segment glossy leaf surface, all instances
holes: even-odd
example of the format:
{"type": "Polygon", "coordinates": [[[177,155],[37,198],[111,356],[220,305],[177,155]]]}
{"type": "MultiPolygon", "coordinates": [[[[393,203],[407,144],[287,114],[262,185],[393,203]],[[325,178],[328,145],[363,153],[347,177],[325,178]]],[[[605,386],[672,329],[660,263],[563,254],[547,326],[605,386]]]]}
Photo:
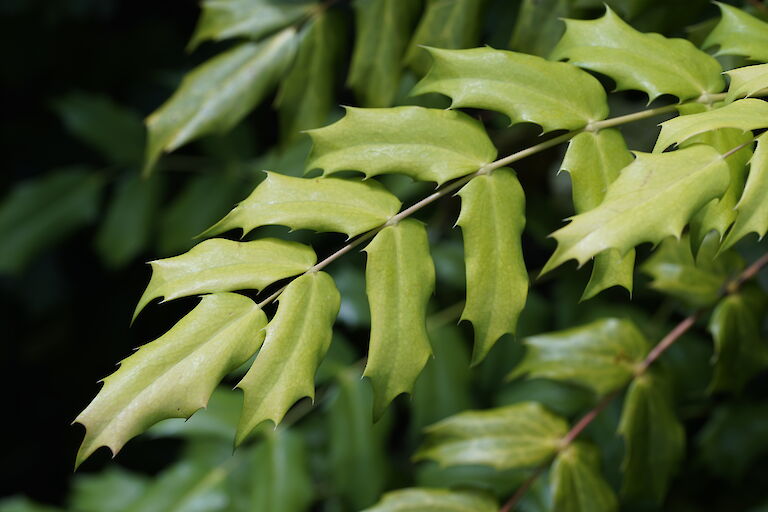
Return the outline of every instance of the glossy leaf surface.
{"type": "Polygon", "coordinates": [[[702,45],[706,48],[716,45],[718,46],[717,55],[736,55],[743,56],[756,61],[768,62],[768,23],[762,21],[735,7],[720,2],[716,2],[720,8],[722,17],[720,21],[702,45]]]}
{"type": "Polygon", "coordinates": [[[768,195],[768,135],[764,134],[758,137],[756,149],[750,163],[749,172],[743,192],[735,207],[737,212],[736,220],[723,243],[723,249],[730,247],[750,233],[756,233],[761,239],[768,230],[768,203],[765,199],[768,195]]]}
{"type": "Polygon", "coordinates": [[[468,491],[422,488],[408,488],[390,492],[384,495],[378,504],[365,510],[364,512],[444,512],[448,511],[457,512],[495,512],[498,508],[495,500],[486,495],[468,491]]]}
{"type": "Polygon", "coordinates": [[[553,495],[553,509],[559,512],[614,512],[618,510],[618,501],[613,491],[600,473],[599,454],[593,447],[582,442],[577,442],[559,453],[552,466],[550,473],[551,491],[553,495]]]}
{"type": "Polygon", "coordinates": [[[726,73],[730,78],[727,101],[732,101],[739,98],[752,96],[759,91],[768,87],[768,64],[760,64],[758,65],[746,66],[727,71],[726,73]]]}

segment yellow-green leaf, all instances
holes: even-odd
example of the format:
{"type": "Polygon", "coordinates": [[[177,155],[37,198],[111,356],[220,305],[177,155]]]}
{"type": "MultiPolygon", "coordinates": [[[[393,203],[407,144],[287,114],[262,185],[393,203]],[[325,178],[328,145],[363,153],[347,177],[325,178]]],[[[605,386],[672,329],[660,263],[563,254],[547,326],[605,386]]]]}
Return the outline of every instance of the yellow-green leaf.
{"type": "Polygon", "coordinates": [[[627,319],[608,318],[595,321],[582,326],[525,338],[524,343],[527,349],[522,362],[510,373],[510,378],[526,375],[570,382],[590,388],[600,396],[622,387],[632,376],[637,365],[643,361],[650,347],[648,341],[632,322],[627,319]]]}
{"type": "Polygon", "coordinates": [[[663,94],[675,95],[682,100],[698,97],[703,94],[720,92],[724,86],[721,67],[715,59],[698,49],[690,41],[675,38],[669,39],[656,33],[640,33],[624,21],[607,6],[605,16],[595,20],[566,20],[566,32],[551,54],[553,59],[567,59],[577,66],[604,74],[615,80],[618,90],[634,89],[646,92],[652,100],[663,94]]]}
{"type": "MultiPolygon", "coordinates": [[[[560,168],[569,172],[571,179],[573,201],[576,213],[582,213],[596,207],[602,202],[608,187],[619,176],[619,171],[632,162],[632,155],[629,151],[622,135],[618,130],[608,129],[596,132],[588,131],[579,134],[571,140],[560,168]]],[[[630,249],[624,256],[618,250],[609,250],[596,255],[591,276],[582,296],[582,300],[587,300],[605,289],[615,286],[621,286],[632,292],[635,251],[630,249]]]]}
{"type": "Polygon", "coordinates": [[[300,399],[306,397],[314,398],[314,377],[317,369],[329,347],[332,335],[332,328],[340,306],[340,297],[332,278],[324,272],[313,272],[297,278],[289,284],[280,296],[277,312],[266,328],[266,339],[252,366],[237,386],[245,391],[243,409],[236,436],[236,444],[240,445],[258,425],[267,420],[277,425],[291,406],[300,399]]]}
{"type": "Polygon", "coordinates": [[[607,249],[617,249],[622,255],[642,242],[657,243],[669,236],[678,236],[693,215],[703,206],[724,193],[729,183],[729,173],[727,163],[715,149],[705,145],[697,145],[692,147],[668,153],[657,154],[637,153],[635,161],[623,169],[619,177],[609,186],[603,201],[598,207],[571,218],[571,223],[551,235],[558,240],[558,247],[541,272],[546,272],[571,259],[576,259],[580,265],[607,249]]]}
{"type": "Polygon", "coordinates": [[[419,12],[420,2],[413,0],[356,0],[353,4],[355,11],[356,38],[347,83],[354,92],[362,105],[372,107],[390,107],[397,92],[402,72],[402,60],[415,22],[419,12]]]}
{"type": "Polygon", "coordinates": [[[622,488],[622,494],[639,499],[649,498],[657,503],[661,503],[665,496],[671,478],[675,473],[682,458],[685,444],[685,434],[681,423],[675,414],[671,392],[666,381],[657,373],[646,373],[634,379],[630,386],[625,399],[618,429],[618,433],[624,437],[625,451],[623,466],[624,478],[622,488]]]}
{"type": "Polygon", "coordinates": [[[370,379],[374,390],[374,417],[380,417],[388,404],[399,394],[411,392],[415,381],[422,370],[432,352],[426,328],[426,307],[434,288],[435,276],[425,226],[416,220],[407,219],[395,225],[387,227],[378,233],[367,247],[366,287],[371,313],[371,328],[369,352],[364,375],[370,379]]]}
{"type": "Polygon", "coordinates": [[[362,512],[495,512],[499,509],[496,501],[491,497],[481,493],[465,490],[455,490],[424,488],[406,488],[386,493],[375,506],[366,509],[362,512]]]}
{"type": "Polygon", "coordinates": [[[745,66],[725,72],[730,76],[730,82],[726,101],[732,101],[739,98],[749,97],[762,90],[768,87],[768,64],[758,64],[760,65],[745,66]]]}
{"type": "Polygon", "coordinates": [[[434,63],[426,77],[415,86],[413,94],[437,92],[452,98],[452,108],[469,107],[498,111],[507,115],[512,123],[529,122],[539,124],[545,132],[560,129],[580,129],[590,122],[604,119],[608,113],[606,94],[599,82],[587,73],[568,63],[551,62],[535,56],[489,48],[479,48],[464,50],[445,50],[430,48],[434,63]]]}
{"type": "Polygon", "coordinates": [[[537,402],[524,402],[489,410],[461,412],[426,428],[427,440],[415,458],[435,460],[442,466],[473,465],[484,465],[493,467],[498,470],[533,467],[543,462],[556,453],[561,440],[569,428],[565,420],[549,412],[537,402]]]}
{"type": "Polygon", "coordinates": [[[247,289],[260,290],[278,280],[307,271],[316,261],[316,256],[312,248],[299,243],[273,239],[264,239],[248,242],[237,242],[224,239],[210,239],[202,242],[186,253],[175,257],[152,261],[152,277],[135,310],[134,317],[153,299],[163,296],[163,301],[204,293],[233,291],[247,289]]]}
{"type": "Polygon", "coordinates": [[[400,210],[400,201],[374,180],[363,181],[322,178],[307,179],[292,177],[270,172],[251,194],[220,221],[206,231],[202,236],[209,236],[238,228],[243,229],[243,235],[258,227],[268,225],[283,225],[294,229],[309,229],[321,232],[341,232],[351,237],[379,226],[400,210]]]}
{"type": "Polygon", "coordinates": [[[200,136],[226,132],[239,122],[260,101],[267,95],[292,62],[296,49],[296,31],[292,28],[288,28],[259,43],[243,43],[215,57],[196,68],[186,75],[172,97],[147,118],[148,142],[145,159],[144,174],[150,173],[161,154],[172,151],[200,136]]]}
{"type": "Polygon", "coordinates": [[[720,8],[722,17],[720,21],[704,42],[703,47],[707,48],[715,45],[719,46],[717,55],[734,55],[743,56],[755,61],[768,62],[768,24],[752,16],[740,9],[720,2],[716,2],[720,8]]]}
{"type": "Polygon", "coordinates": [[[360,171],[368,177],[386,173],[401,173],[421,181],[433,181],[439,184],[475,171],[484,165],[493,161],[498,152],[488,137],[481,123],[460,112],[409,106],[384,109],[373,109],[347,108],[346,114],[340,121],[322,128],[309,131],[314,144],[307,169],[321,168],[326,175],[340,171],[351,170],[360,171]]]}
{"type": "Polygon", "coordinates": [[[201,303],[160,338],[141,347],[132,355],[121,362],[120,368],[112,375],[104,379],[104,385],[97,396],[75,421],[85,426],[86,434],[77,456],[78,465],[99,447],[106,446],[115,454],[131,438],[143,432],[158,421],[169,418],[188,417],[206,404],[214,389],[224,376],[248,360],[265,339],[261,331],[266,323],[266,317],[251,299],[234,293],[219,293],[203,296],[201,303]]]}
{"type": "Polygon", "coordinates": [[[750,233],[757,233],[761,239],[768,230],[768,187],[768,134],[763,134],[757,138],[757,146],[750,162],[749,173],[742,195],[735,207],[737,214],[735,222],[723,243],[723,249],[727,249],[750,233]]]}
{"type": "Polygon", "coordinates": [[[576,442],[559,453],[552,466],[550,473],[550,477],[553,506],[552,510],[559,512],[614,512],[618,510],[618,501],[613,491],[600,473],[600,460],[598,451],[592,446],[582,442],[576,442]]]}
{"type": "Polygon", "coordinates": [[[518,318],[525,304],[528,287],[528,276],[522,254],[521,236],[525,223],[525,196],[514,172],[510,169],[499,169],[488,175],[478,176],[461,189],[462,208],[457,224],[462,227],[467,277],[466,302],[461,319],[470,321],[474,327],[475,337],[473,364],[479,363],[502,335],[515,332],[518,318]]]}

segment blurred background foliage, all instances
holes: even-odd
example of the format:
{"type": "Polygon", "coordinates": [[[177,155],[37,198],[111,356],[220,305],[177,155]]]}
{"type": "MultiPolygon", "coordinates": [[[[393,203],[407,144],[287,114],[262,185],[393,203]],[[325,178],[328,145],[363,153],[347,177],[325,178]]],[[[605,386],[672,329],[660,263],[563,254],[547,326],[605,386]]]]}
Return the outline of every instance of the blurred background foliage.
{"type": "MultiPolygon", "coordinates": [[[[266,429],[232,455],[232,440],[241,397],[223,385],[207,408],[188,421],[166,421],[126,447],[115,461],[103,450],[73,475],[72,466],[83,429],[68,425],[96,393],[97,384],[131,349],[161,334],[196,301],[188,298],[150,309],[129,329],[130,314],[150,275],[147,260],[179,254],[194,245],[193,237],[220,218],[261,180],[265,169],[300,176],[309,144],[297,130],[320,125],[341,115],[338,105],[413,104],[441,105],[443,98],[409,98],[407,92],[428,64],[414,43],[451,47],[489,45],[546,56],[563,31],[559,17],[597,17],[602,11],[601,0],[411,0],[413,15],[403,23],[394,89],[364,89],[348,68],[361,29],[349,1],[334,2],[333,51],[319,78],[295,68],[232,131],[201,139],[161,158],[151,179],[139,178],[146,145],[143,119],[171,95],[186,72],[237,43],[232,41],[210,42],[198,34],[193,52],[188,45],[201,11],[190,1],[48,0],[5,0],[0,7],[0,29],[5,36],[2,76],[4,167],[0,205],[0,285],[2,292],[2,377],[6,394],[2,475],[2,512],[61,511],[345,511],[370,507],[384,490],[411,485],[447,486],[473,483],[505,498],[526,475],[475,467],[445,469],[410,461],[425,426],[461,410],[538,400],[557,413],[574,419],[595,403],[595,397],[583,389],[541,379],[506,381],[505,376],[521,357],[519,343],[504,338],[481,366],[469,369],[470,330],[457,323],[465,278],[460,235],[454,227],[459,201],[448,199],[426,210],[438,281],[429,324],[436,355],[420,378],[412,398],[402,396],[379,423],[370,424],[370,389],[360,377],[369,321],[360,254],[351,254],[330,268],[343,297],[336,339],[318,375],[319,394],[315,404],[300,402],[278,429],[266,429]],[[307,117],[296,117],[295,102],[321,79],[327,88],[325,101],[307,117]],[[443,15],[447,8],[464,14],[454,20],[443,15]]],[[[674,381],[678,411],[685,424],[690,450],[666,504],[669,510],[746,510],[763,504],[768,486],[768,408],[765,377],[754,378],[739,395],[709,394],[711,346],[701,328],[670,349],[663,361],[674,381]]],[[[519,337],[572,326],[606,315],[634,318],[652,340],[661,336],[692,305],[649,289],[647,277],[637,283],[632,301],[620,290],[610,290],[587,302],[578,302],[588,274],[567,268],[535,282],[519,327],[519,337]]],[[[517,167],[528,199],[524,252],[528,268],[539,269],[554,246],[545,236],[572,213],[568,178],[556,174],[563,147],[522,161],[517,167]]],[[[717,18],[717,8],[705,0],[613,0],[607,2],[638,29],[702,40],[717,18]]],[[[602,448],[607,479],[618,488],[623,445],[614,434],[620,411],[616,403],[586,433],[602,448]]],[[[502,116],[478,111],[503,155],[534,144],[539,134],[531,124],[508,128],[502,116]]],[[[631,149],[650,150],[656,119],[627,126],[623,131],[631,149]]],[[[407,203],[429,192],[428,186],[389,176],[385,183],[407,203]]],[[[638,93],[611,95],[613,115],[644,109],[646,98],[638,93]]],[[[546,479],[540,479],[524,503],[525,511],[548,511],[546,479]]],[[[319,255],[328,254],[344,241],[338,234],[312,237],[319,255]]],[[[766,20],[768,11],[760,2],[745,2],[752,13],[766,20]]],[[[746,261],[766,246],[740,246],[746,261]]],[[[655,510],[640,500],[631,510],[655,510]]],[[[250,236],[262,235],[279,228],[262,228],[250,236]]],[[[306,242],[306,232],[289,235],[306,242]]]]}

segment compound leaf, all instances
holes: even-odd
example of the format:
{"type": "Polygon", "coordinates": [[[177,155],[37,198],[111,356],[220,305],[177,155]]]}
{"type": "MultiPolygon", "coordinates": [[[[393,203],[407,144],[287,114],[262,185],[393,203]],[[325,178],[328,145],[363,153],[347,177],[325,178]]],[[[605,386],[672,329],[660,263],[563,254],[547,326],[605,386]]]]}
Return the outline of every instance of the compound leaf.
{"type": "Polygon", "coordinates": [[[371,311],[371,328],[369,352],[364,375],[370,379],[374,390],[374,417],[379,418],[388,404],[399,394],[409,392],[432,352],[426,328],[426,306],[434,289],[435,275],[424,225],[415,220],[407,219],[395,225],[387,227],[378,233],[367,247],[366,289],[371,311]]]}
{"type": "Polygon", "coordinates": [[[683,455],[685,440],[685,433],[682,425],[675,414],[671,393],[667,383],[657,373],[644,373],[632,381],[625,399],[618,429],[618,433],[625,438],[625,452],[623,466],[624,477],[622,493],[635,498],[649,497],[657,503],[661,503],[667,491],[670,479],[676,471],[683,455]]]}
{"type": "Polygon", "coordinates": [[[726,101],[732,101],[739,98],[749,97],[762,90],[768,87],[768,64],[758,64],[760,65],[745,66],[725,72],[730,76],[730,82],[726,101]]]}
{"type": "Polygon", "coordinates": [[[428,0],[428,3],[416,29],[405,57],[405,63],[421,75],[425,74],[429,68],[431,60],[423,46],[449,49],[468,48],[477,45],[481,24],[484,4],[484,0],[428,0]]]}
{"type": "Polygon", "coordinates": [[[160,338],[141,347],[132,355],[122,361],[119,369],[104,380],[104,385],[94,400],[75,420],[86,427],[86,435],[77,456],[77,466],[100,446],[107,446],[114,454],[131,438],[141,433],[160,420],[177,417],[188,417],[206,404],[215,387],[225,375],[244,363],[261,345],[263,338],[261,331],[266,323],[265,314],[248,298],[234,293],[218,293],[204,296],[198,305],[160,338]]]}
{"type": "Polygon", "coordinates": [[[680,144],[697,135],[714,130],[730,128],[746,131],[768,127],[768,102],[752,98],[745,98],[716,109],[677,117],[662,123],[661,130],[654,149],[654,153],[661,152],[673,144],[680,144]]]}
{"type": "Polygon", "coordinates": [[[427,441],[414,458],[434,460],[442,466],[471,465],[487,465],[498,470],[533,467],[543,462],[556,453],[561,439],[567,432],[568,426],[565,420],[549,412],[537,402],[524,402],[508,406],[488,410],[463,412],[436,423],[426,429],[427,441]]]}
{"type": "MultiPolygon", "coordinates": [[[[596,132],[588,131],[579,134],[571,140],[560,168],[569,172],[571,178],[573,201],[576,213],[581,213],[597,207],[602,201],[608,187],[618,176],[620,170],[632,162],[632,155],[629,151],[622,135],[618,130],[608,129],[596,132]]],[[[635,253],[632,249],[623,256],[618,250],[608,250],[596,256],[591,276],[582,296],[582,300],[589,299],[603,290],[615,286],[621,286],[632,292],[635,253]]]]}
{"type": "Polygon", "coordinates": [[[266,329],[266,339],[252,366],[237,386],[245,391],[243,409],[236,436],[236,444],[241,444],[254,429],[265,420],[270,420],[277,425],[291,406],[298,400],[305,397],[314,398],[314,379],[316,370],[328,349],[332,335],[332,327],[340,306],[340,297],[332,278],[324,272],[312,272],[299,277],[290,283],[280,296],[278,310],[266,329]]]}
{"type": "Polygon", "coordinates": [[[217,41],[235,37],[244,37],[256,40],[272,32],[285,27],[308,15],[317,4],[312,0],[204,0],[201,5],[202,12],[188,47],[191,51],[201,43],[208,40],[217,41]]]}
{"type": "Polygon", "coordinates": [[[768,62],[768,24],[735,7],[720,2],[716,2],[721,11],[721,20],[704,42],[703,47],[707,48],[719,44],[717,55],[734,55],[743,56],[755,61],[768,62]]]}
{"type": "Polygon", "coordinates": [[[642,242],[658,243],[669,235],[679,237],[683,228],[693,215],[711,200],[720,197],[729,186],[729,170],[726,162],[715,149],[705,145],[697,145],[669,153],[651,154],[637,152],[635,161],[625,168],[617,179],[609,186],[604,200],[598,207],[571,218],[571,223],[551,235],[558,240],[558,248],[545,266],[542,274],[571,259],[577,259],[580,265],[599,253],[609,249],[617,249],[622,255],[642,242]]]}
{"type": "Polygon", "coordinates": [[[550,57],[556,60],[567,59],[577,66],[604,74],[615,80],[618,90],[634,89],[646,92],[651,100],[663,94],[672,94],[683,100],[721,91],[724,86],[720,65],[714,58],[698,49],[690,41],[675,38],[670,39],[655,33],[642,33],[635,30],[607,6],[605,16],[594,20],[566,20],[566,31],[550,57]]]}
{"type": "Polygon", "coordinates": [[[413,26],[420,10],[420,2],[412,0],[356,0],[353,4],[355,11],[356,38],[347,83],[354,92],[362,105],[372,107],[387,107],[391,105],[397,92],[402,72],[402,61],[413,26]]]}
{"type": "Polygon", "coordinates": [[[527,349],[523,359],[510,375],[510,378],[526,375],[570,382],[590,388],[600,396],[622,387],[632,376],[637,365],[643,361],[649,349],[649,342],[629,319],[606,318],[582,326],[526,338],[523,342],[527,349]]]}
{"type": "Polygon", "coordinates": [[[496,149],[488,137],[481,123],[460,112],[408,106],[384,109],[364,109],[348,107],[345,117],[333,124],[319,129],[309,131],[314,143],[307,169],[321,168],[326,176],[339,171],[352,170],[360,171],[368,177],[386,173],[403,173],[416,180],[442,183],[478,170],[482,166],[493,161],[497,154],[496,149]]]}
{"type": "Polygon", "coordinates": [[[453,512],[495,512],[499,509],[496,501],[487,495],[470,491],[424,488],[406,488],[386,493],[375,506],[366,509],[362,512],[445,512],[449,510],[453,512]]]}
{"type": "Polygon", "coordinates": [[[765,199],[768,194],[768,135],[764,134],[757,138],[757,146],[750,162],[749,174],[741,197],[735,207],[737,214],[735,222],[723,243],[723,249],[727,249],[750,233],[757,233],[761,239],[768,230],[768,203],[765,199]]]}
{"type": "Polygon", "coordinates": [[[502,335],[515,332],[518,318],[525,304],[528,288],[528,276],[522,254],[521,236],[525,223],[525,196],[514,172],[510,169],[499,169],[488,175],[478,176],[461,189],[462,208],[457,224],[461,226],[464,240],[467,282],[465,307],[461,318],[472,323],[475,333],[473,364],[479,363],[502,335]]]}
{"type": "Polygon", "coordinates": [[[203,241],[187,253],[170,258],[151,261],[152,277],[135,310],[134,317],[153,299],[160,297],[165,301],[201,293],[224,292],[248,289],[260,290],[278,280],[307,271],[316,261],[316,256],[312,248],[299,243],[268,238],[249,242],[237,242],[224,239],[214,239],[203,241]]]}
{"type": "Polygon", "coordinates": [[[463,107],[481,108],[501,112],[510,118],[511,123],[528,122],[539,124],[545,132],[560,129],[579,129],[594,121],[604,119],[608,113],[606,94],[599,82],[587,73],[568,63],[552,62],[535,56],[489,48],[479,48],[464,50],[446,50],[429,48],[435,62],[426,77],[415,86],[413,94],[437,92],[452,98],[452,108],[463,107]]]}
{"type": "Polygon", "coordinates": [[[239,122],[258,102],[262,100],[288,68],[293,59],[296,49],[296,33],[294,28],[288,28],[259,43],[243,43],[211,59],[188,73],[172,97],[147,118],[148,142],[145,159],[144,174],[150,173],[161,154],[172,151],[186,143],[201,136],[226,132],[239,122]]]}
{"type": "Polygon", "coordinates": [[[560,512],[614,512],[618,510],[618,501],[612,489],[600,474],[599,455],[596,449],[592,446],[582,442],[578,442],[569,446],[558,454],[550,471],[550,479],[553,498],[553,510],[560,512]]]}
{"type": "Polygon", "coordinates": [[[374,180],[360,181],[326,178],[316,178],[308,179],[292,177],[270,172],[251,194],[220,221],[206,231],[202,236],[210,236],[240,227],[244,234],[258,227],[268,225],[284,225],[294,229],[310,229],[321,232],[341,232],[351,237],[379,226],[400,210],[400,201],[374,180]]]}

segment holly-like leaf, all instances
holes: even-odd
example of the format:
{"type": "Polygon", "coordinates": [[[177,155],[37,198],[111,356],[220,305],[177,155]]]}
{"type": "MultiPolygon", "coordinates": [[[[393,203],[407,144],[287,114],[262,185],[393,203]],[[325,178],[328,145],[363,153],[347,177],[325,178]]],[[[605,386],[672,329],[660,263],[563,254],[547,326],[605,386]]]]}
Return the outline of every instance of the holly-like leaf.
{"type": "Polygon", "coordinates": [[[366,289],[371,311],[371,328],[369,352],[364,375],[370,379],[374,390],[374,417],[380,417],[388,404],[401,393],[409,393],[432,352],[426,328],[426,309],[428,301],[434,290],[435,275],[424,225],[415,220],[407,219],[379,232],[365,249],[367,254],[366,277],[366,289]]]}
{"type": "Polygon", "coordinates": [[[618,429],[618,433],[625,438],[625,451],[623,467],[624,475],[622,493],[633,498],[649,498],[657,503],[661,503],[666,494],[670,479],[676,471],[683,455],[685,436],[683,426],[675,414],[671,392],[666,381],[657,373],[646,373],[634,379],[627,392],[618,429]]]}
{"type": "Polygon", "coordinates": [[[711,390],[726,390],[740,392],[746,383],[759,372],[768,366],[768,344],[762,339],[760,326],[764,318],[768,299],[762,291],[757,288],[745,287],[738,293],[729,295],[720,301],[711,316],[709,326],[715,345],[714,372],[711,390]]]}
{"type": "Polygon", "coordinates": [[[635,161],[624,169],[616,180],[609,186],[603,201],[598,207],[571,218],[570,223],[551,235],[558,240],[558,247],[543,269],[542,274],[571,259],[576,259],[581,265],[597,254],[609,249],[617,249],[622,255],[642,242],[657,243],[669,236],[678,237],[689,220],[701,207],[724,193],[729,183],[729,172],[727,164],[718,151],[706,145],[698,145],[668,153],[657,154],[637,153],[635,161]]]}
{"type": "Polygon", "coordinates": [[[206,231],[202,236],[209,236],[238,228],[243,229],[243,235],[258,227],[268,225],[284,225],[294,229],[309,229],[320,232],[341,232],[351,237],[379,226],[400,210],[400,201],[374,180],[360,181],[329,178],[297,178],[270,172],[251,194],[220,221],[206,231]]]}
{"type": "Polygon", "coordinates": [[[567,59],[577,66],[607,75],[616,81],[617,90],[638,90],[646,92],[652,100],[663,94],[672,94],[683,100],[721,91],[724,86],[721,67],[715,59],[698,49],[690,41],[675,38],[670,39],[655,33],[642,33],[635,30],[607,6],[605,16],[595,20],[566,20],[566,33],[550,55],[554,60],[567,59]]]}
{"type": "Polygon", "coordinates": [[[372,107],[387,107],[391,105],[397,92],[402,72],[402,61],[413,26],[420,10],[420,3],[412,0],[356,0],[353,4],[355,12],[356,38],[347,83],[354,92],[362,105],[372,107]]]}
{"type": "MultiPolygon", "coordinates": [[[[576,213],[582,213],[596,207],[602,202],[608,187],[619,176],[619,171],[632,162],[632,155],[629,151],[622,135],[618,130],[608,129],[596,132],[588,131],[579,134],[571,140],[560,168],[569,172],[571,179],[573,201],[576,213]]],[[[582,296],[582,300],[587,300],[605,289],[620,285],[632,293],[635,253],[632,249],[623,256],[618,250],[609,250],[596,255],[591,276],[582,296]]]]}
{"type": "Polygon", "coordinates": [[[526,375],[570,382],[590,388],[599,395],[606,394],[625,385],[632,376],[637,365],[641,363],[647,354],[650,347],[645,337],[629,319],[608,318],[595,321],[582,326],[525,338],[524,343],[527,349],[523,359],[510,375],[510,378],[526,375]]]}
{"type": "Polygon", "coordinates": [[[266,329],[266,339],[253,364],[237,386],[244,391],[243,411],[236,435],[236,444],[241,444],[256,427],[268,419],[277,425],[291,406],[298,400],[305,397],[314,398],[314,379],[316,371],[331,342],[333,324],[339,309],[340,297],[331,277],[323,272],[313,272],[297,278],[289,284],[280,296],[278,310],[266,329]]]}
{"type": "Polygon", "coordinates": [[[375,506],[366,509],[362,512],[469,512],[495,512],[499,509],[496,501],[491,497],[477,492],[427,488],[405,488],[385,494],[375,506]]]}
{"type": "Polygon", "coordinates": [[[193,50],[201,43],[208,40],[217,41],[235,37],[243,37],[255,40],[295,22],[308,15],[317,5],[314,0],[204,0],[201,5],[203,10],[187,49],[193,50]]]}
{"type": "Polygon", "coordinates": [[[439,184],[475,171],[484,165],[493,161],[497,154],[496,149],[488,137],[481,123],[460,112],[409,106],[384,109],[364,109],[348,107],[344,118],[334,124],[309,132],[314,144],[307,169],[321,168],[326,175],[340,171],[353,170],[360,171],[368,177],[386,173],[401,173],[421,181],[433,181],[439,184]]]}
{"type": "Polygon", "coordinates": [[[614,512],[618,510],[618,501],[613,491],[600,473],[599,454],[593,446],[578,441],[559,453],[552,466],[550,473],[551,490],[553,497],[553,510],[560,512],[614,512]]]}
{"type": "Polygon", "coordinates": [[[11,274],[21,272],[30,261],[44,250],[95,219],[98,212],[98,201],[104,181],[102,176],[81,168],[71,168],[53,171],[39,178],[24,182],[18,185],[7,194],[0,205],[0,236],[3,241],[0,245],[0,274],[11,274]]]}
{"type": "Polygon", "coordinates": [[[524,402],[508,406],[489,410],[461,412],[426,428],[427,439],[424,445],[414,457],[419,460],[428,459],[436,461],[442,466],[471,465],[484,465],[493,467],[498,470],[533,467],[543,462],[556,453],[561,439],[567,432],[568,426],[565,420],[553,414],[536,402],[524,402]]]}
{"type": "Polygon", "coordinates": [[[761,239],[768,230],[768,203],[765,199],[768,192],[768,134],[763,134],[757,138],[757,146],[750,162],[749,174],[742,195],[735,207],[737,214],[735,222],[723,243],[723,249],[727,249],[750,233],[757,233],[761,239]]]}
{"type": "Polygon", "coordinates": [[[232,128],[266,96],[285,72],[293,60],[297,44],[294,28],[288,28],[259,43],[243,43],[215,57],[196,68],[186,75],[172,97],[146,119],[149,134],[144,167],[145,176],[151,172],[161,154],[172,151],[201,136],[226,132],[232,128]]]}
{"type": "Polygon", "coordinates": [[[485,2],[481,0],[428,0],[425,10],[416,29],[405,57],[405,63],[421,75],[425,74],[428,70],[432,60],[425,49],[424,46],[449,49],[471,48],[477,45],[485,2]]]}
{"type": "Polygon", "coordinates": [[[135,310],[134,317],[153,299],[163,296],[163,301],[204,293],[225,292],[247,289],[259,290],[281,279],[307,271],[316,261],[316,256],[312,248],[299,243],[268,238],[249,242],[237,242],[224,239],[214,239],[203,241],[187,253],[174,257],[150,262],[152,269],[152,277],[135,310]]]}
{"type": "Polygon", "coordinates": [[[768,63],[737,68],[726,72],[730,78],[730,82],[726,101],[732,101],[739,98],[749,97],[754,95],[759,91],[768,88],[768,63]]]}
{"type": "Polygon", "coordinates": [[[265,314],[248,298],[234,293],[221,293],[204,296],[199,305],[160,338],[141,347],[132,355],[122,361],[119,369],[104,380],[104,385],[94,400],[75,420],[85,426],[86,434],[77,456],[77,466],[100,446],[106,446],[115,454],[131,438],[143,432],[159,421],[167,418],[188,417],[206,404],[215,387],[224,376],[248,360],[261,344],[264,337],[261,331],[266,323],[265,314]]]}
{"type": "Polygon", "coordinates": [[[334,90],[336,69],[340,52],[343,46],[346,27],[336,12],[325,11],[315,17],[302,32],[297,56],[290,70],[283,79],[275,102],[279,109],[282,137],[283,141],[290,141],[299,137],[301,131],[322,126],[326,122],[331,109],[335,104],[334,90]]]}
{"type": "Polygon", "coordinates": [[[654,149],[654,153],[661,152],[673,144],[680,144],[693,137],[702,133],[725,128],[731,128],[743,131],[753,130],[768,127],[768,102],[752,98],[745,98],[716,109],[677,117],[662,123],[661,130],[654,149]]]}
{"type": "Polygon", "coordinates": [[[719,244],[717,236],[708,236],[703,242],[695,258],[692,253],[690,240],[687,235],[678,240],[673,237],[665,239],[643,264],[641,270],[652,277],[651,287],[666,294],[680,299],[690,306],[698,308],[711,306],[717,301],[723,286],[729,277],[743,266],[740,258],[732,252],[722,252],[718,255],[719,244]]]}
{"type": "Polygon", "coordinates": [[[414,87],[413,94],[419,94],[435,92],[447,95],[452,99],[452,108],[463,107],[481,108],[501,112],[510,118],[511,123],[528,122],[539,124],[545,132],[560,129],[580,129],[590,122],[603,119],[609,114],[605,90],[594,77],[570,64],[553,62],[535,56],[489,48],[479,48],[464,50],[446,50],[430,48],[434,63],[427,76],[414,87]]]}
{"type": "Polygon", "coordinates": [[[768,62],[768,24],[752,16],[740,9],[720,2],[716,2],[721,11],[721,20],[704,42],[703,47],[708,48],[718,44],[717,55],[734,55],[743,56],[755,61],[768,62]]]}
{"type": "Polygon", "coordinates": [[[515,332],[518,318],[525,304],[528,288],[528,276],[522,254],[521,236],[525,223],[525,196],[514,172],[510,169],[499,169],[488,175],[478,176],[461,189],[462,209],[457,223],[462,229],[464,240],[467,282],[465,307],[461,319],[470,321],[474,327],[475,337],[473,364],[479,363],[502,335],[515,332]]]}

